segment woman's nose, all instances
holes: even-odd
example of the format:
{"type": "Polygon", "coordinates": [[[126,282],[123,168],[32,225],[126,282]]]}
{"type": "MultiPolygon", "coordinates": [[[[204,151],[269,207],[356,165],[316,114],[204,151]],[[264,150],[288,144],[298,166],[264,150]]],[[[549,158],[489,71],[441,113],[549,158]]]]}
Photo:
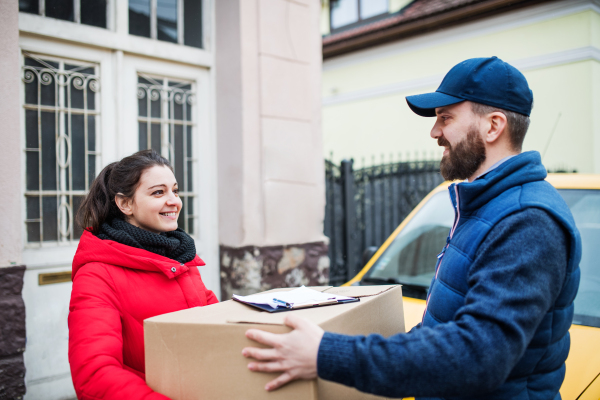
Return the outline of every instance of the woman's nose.
{"type": "Polygon", "coordinates": [[[167,204],[170,205],[176,205],[181,204],[181,199],[173,192],[171,192],[167,200],[167,204]]]}

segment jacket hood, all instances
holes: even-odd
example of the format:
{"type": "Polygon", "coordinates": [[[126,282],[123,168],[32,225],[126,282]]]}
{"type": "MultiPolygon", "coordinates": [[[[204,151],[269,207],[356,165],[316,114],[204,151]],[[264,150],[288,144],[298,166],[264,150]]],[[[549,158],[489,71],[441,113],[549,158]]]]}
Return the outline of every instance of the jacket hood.
{"type": "Polygon", "coordinates": [[[87,263],[95,262],[113,265],[125,268],[164,273],[167,277],[171,279],[189,270],[189,267],[196,267],[205,265],[204,261],[197,256],[192,260],[184,264],[172,259],[141,249],[122,244],[111,240],[101,240],[86,229],[81,238],[75,255],[73,260],[72,277],[73,280],[78,270],[87,263]]]}
{"type": "Polygon", "coordinates": [[[463,182],[456,184],[460,195],[460,208],[464,211],[470,211],[478,209],[494,198],[506,191],[514,187],[520,186],[526,183],[537,181],[542,181],[547,177],[547,172],[541,161],[541,157],[538,151],[528,151],[515,156],[501,164],[496,168],[472,182],[463,182]]]}

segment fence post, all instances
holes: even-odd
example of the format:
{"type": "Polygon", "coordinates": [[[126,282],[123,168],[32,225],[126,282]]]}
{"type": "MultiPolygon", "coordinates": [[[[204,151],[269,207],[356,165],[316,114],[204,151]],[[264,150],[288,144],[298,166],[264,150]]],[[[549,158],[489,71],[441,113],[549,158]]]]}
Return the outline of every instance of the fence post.
{"type": "Polygon", "coordinates": [[[353,239],[356,235],[356,207],[354,197],[355,191],[353,169],[353,159],[349,160],[343,160],[341,163],[341,175],[343,199],[344,225],[344,256],[347,273],[346,277],[348,280],[355,276],[359,269],[355,255],[355,244],[353,239]]]}

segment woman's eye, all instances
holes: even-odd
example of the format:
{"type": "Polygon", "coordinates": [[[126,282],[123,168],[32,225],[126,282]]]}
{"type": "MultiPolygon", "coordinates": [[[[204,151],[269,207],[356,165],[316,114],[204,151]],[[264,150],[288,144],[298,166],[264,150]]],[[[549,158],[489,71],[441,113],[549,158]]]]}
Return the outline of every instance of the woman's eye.
{"type": "Polygon", "coordinates": [[[152,195],[159,195],[163,193],[163,192],[162,190],[158,190],[154,192],[153,191],[152,195]]]}
{"type": "Polygon", "coordinates": [[[173,192],[174,194],[178,195],[179,193],[179,189],[174,189],[173,192]]]}

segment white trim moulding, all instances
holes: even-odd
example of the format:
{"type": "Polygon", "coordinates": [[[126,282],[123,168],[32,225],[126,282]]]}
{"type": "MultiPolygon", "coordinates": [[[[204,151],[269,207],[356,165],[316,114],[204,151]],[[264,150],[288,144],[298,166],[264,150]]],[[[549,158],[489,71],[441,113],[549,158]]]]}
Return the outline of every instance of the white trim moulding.
{"type": "MultiPolygon", "coordinates": [[[[389,95],[420,90],[439,86],[445,74],[439,74],[426,77],[365,89],[350,92],[323,98],[322,105],[327,106],[362,100],[389,95]]],[[[516,60],[508,61],[510,64],[523,71],[545,68],[572,63],[591,60],[600,62],[600,49],[592,46],[587,46],[549,54],[516,60]]]]}

